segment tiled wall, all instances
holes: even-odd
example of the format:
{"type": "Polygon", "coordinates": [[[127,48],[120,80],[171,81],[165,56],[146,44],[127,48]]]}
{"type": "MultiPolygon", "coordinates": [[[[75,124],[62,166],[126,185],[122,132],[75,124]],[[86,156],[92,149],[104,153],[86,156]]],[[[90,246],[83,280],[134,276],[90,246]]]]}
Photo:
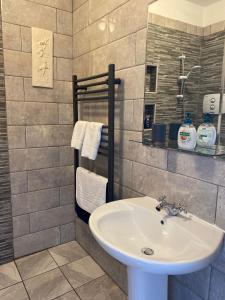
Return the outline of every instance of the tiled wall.
{"type": "MultiPolygon", "coordinates": [[[[146,0],[74,0],[73,25],[73,72],[83,76],[105,71],[107,64],[116,63],[117,76],[123,79],[123,86],[118,96],[116,126],[116,139],[117,163],[116,178],[117,182],[116,186],[117,198],[123,198],[141,195],[148,195],[156,198],[165,193],[171,201],[182,202],[186,205],[189,211],[210,222],[215,223],[225,230],[225,161],[218,159],[208,158],[170,151],[150,148],[141,144],[142,138],[142,128],[145,64],[145,51],[147,16],[147,4],[152,1],[146,0]]],[[[185,299],[192,300],[203,300],[225,299],[225,248],[223,253],[214,265],[200,272],[171,279],[170,299],[175,300],[185,299]]],[[[125,269],[119,264],[113,265],[111,261],[99,248],[93,240],[87,227],[78,219],[76,229],[78,241],[99,261],[122,287],[126,290],[125,269]]],[[[194,31],[197,28],[188,28],[194,31]]]]}
{"type": "Polygon", "coordinates": [[[72,89],[71,85],[72,67],[72,0],[50,0],[46,1],[40,0],[2,0],[3,37],[4,45],[5,78],[7,106],[8,135],[11,183],[14,245],[15,256],[18,257],[74,239],[74,221],[73,154],[69,146],[72,132],[72,89]],[[31,26],[47,29],[54,32],[54,89],[32,88],[31,79],[31,26]]]}
{"type": "Polygon", "coordinates": [[[180,63],[179,56],[183,54],[186,56],[185,63],[185,72],[195,65],[200,65],[201,45],[201,37],[197,35],[192,34],[176,29],[169,28],[165,26],[160,26],[149,22],[147,32],[146,64],[151,64],[158,65],[158,72],[157,93],[149,93],[147,87],[148,87],[147,82],[150,76],[146,75],[145,82],[145,102],[156,104],[156,122],[163,122],[167,124],[174,122],[182,123],[185,112],[189,111],[192,115],[192,118],[195,124],[196,116],[200,114],[200,118],[202,121],[202,112],[198,112],[199,95],[200,75],[199,69],[192,74],[191,81],[190,79],[186,84],[184,96],[184,106],[182,101],[177,100],[177,95],[181,93],[178,90],[178,78],[180,70],[180,63]]]}
{"type": "Polygon", "coordinates": [[[3,49],[2,35],[1,16],[1,9],[0,12],[0,188],[0,225],[0,264],[2,264],[12,260],[13,258],[13,246],[12,223],[12,217],[10,188],[9,167],[8,145],[7,138],[7,128],[6,111],[6,107],[4,77],[4,72],[3,49]]]}

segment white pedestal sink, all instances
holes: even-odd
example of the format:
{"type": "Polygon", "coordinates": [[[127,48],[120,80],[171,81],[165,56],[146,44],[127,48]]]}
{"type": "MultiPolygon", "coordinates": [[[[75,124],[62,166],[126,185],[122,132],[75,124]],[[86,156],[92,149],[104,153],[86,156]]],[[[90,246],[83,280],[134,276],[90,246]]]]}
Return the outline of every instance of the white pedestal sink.
{"type": "Polygon", "coordinates": [[[98,242],[108,253],[128,267],[128,296],[129,300],[167,300],[168,275],[184,274],[194,272],[204,268],[212,262],[219,252],[222,245],[223,237],[224,232],[214,225],[208,223],[190,214],[173,217],[167,217],[165,211],[157,212],[155,208],[158,204],[158,200],[148,197],[128,199],[106,204],[96,209],[90,218],[89,223],[90,228],[95,238],[98,242]]]}

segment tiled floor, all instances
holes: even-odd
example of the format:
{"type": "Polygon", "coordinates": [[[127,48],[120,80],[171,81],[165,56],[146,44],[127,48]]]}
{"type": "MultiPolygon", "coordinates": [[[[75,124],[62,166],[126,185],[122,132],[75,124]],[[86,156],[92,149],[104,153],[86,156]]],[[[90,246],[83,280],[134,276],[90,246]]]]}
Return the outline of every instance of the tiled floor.
{"type": "Polygon", "coordinates": [[[0,299],[3,300],[66,300],[125,300],[126,296],[114,282],[104,272],[96,263],[80,246],[77,242],[74,241],[69,243],[52,248],[17,260],[8,264],[0,266],[0,299]]]}

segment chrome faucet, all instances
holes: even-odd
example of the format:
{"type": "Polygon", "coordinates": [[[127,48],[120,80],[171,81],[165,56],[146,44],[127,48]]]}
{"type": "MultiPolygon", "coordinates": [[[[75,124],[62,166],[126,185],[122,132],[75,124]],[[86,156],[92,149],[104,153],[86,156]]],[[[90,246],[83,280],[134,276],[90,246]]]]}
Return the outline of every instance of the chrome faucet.
{"type": "Polygon", "coordinates": [[[163,209],[166,211],[169,216],[176,216],[183,212],[183,213],[187,214],[187,210],[180,204],[176,205],[175,203],[170,203],[166,201],[166,196],[161,196],[159,199],[160,204],[156,206],[156,210],[159,211],[161,211],[163,209]]]}

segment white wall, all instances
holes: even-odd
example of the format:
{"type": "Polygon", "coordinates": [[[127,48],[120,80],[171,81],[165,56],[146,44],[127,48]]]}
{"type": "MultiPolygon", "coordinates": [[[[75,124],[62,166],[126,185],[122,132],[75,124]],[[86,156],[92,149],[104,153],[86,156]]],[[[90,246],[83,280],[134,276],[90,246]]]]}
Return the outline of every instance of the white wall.
{"type": "Polygon", "coordinates": [[[210,25],[211,24],[216,23],[220,21],[224,21],[225,19],[225,0],[221,0],[208,6],[204,9],[203,20],[203,25],[206,26],[210,25]]]}
{"type": "Polygon", "coordinates": [[[149,12],[160,15],[187,23],[195,25],[202,26],[203,18],[203,7],[197,4],[190,2],[186,0],[159,0],[149,5],[149,12]]]}
{"type": "Polygon", "coordinates": [[[200,0],[196,1],[188,0],[159,0],[149,5],[149,12],[164,16],[173,19],[181,21],[187,23],[195,25],[204,27],[217,22],[225,20],[225,0],[218,0],[208,5],[200,0]]]}

